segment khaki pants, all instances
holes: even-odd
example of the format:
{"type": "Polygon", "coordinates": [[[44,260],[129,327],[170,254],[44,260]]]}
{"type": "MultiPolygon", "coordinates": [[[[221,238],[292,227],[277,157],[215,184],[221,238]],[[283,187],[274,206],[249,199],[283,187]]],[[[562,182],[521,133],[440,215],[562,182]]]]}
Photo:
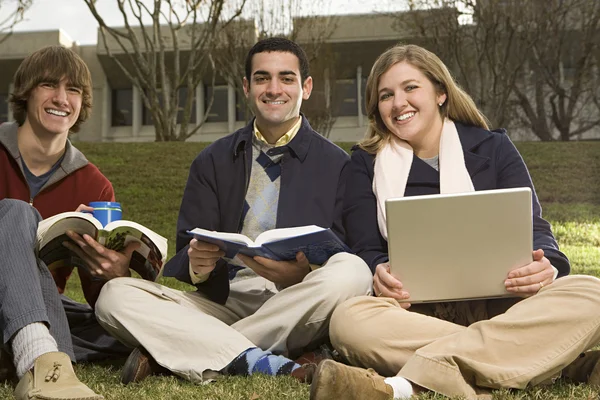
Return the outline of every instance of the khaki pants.
{"type": "Polygon", "coordinates": [[[309,273],[303,281],[279,292],[273,283],[260,277],[239,281],[232,284],[229,298],[224,306],[211,301],[198,292],[182,292],[152,282],[131,278],[120,278],[109,281],[103,288],[96,304],[97,319],[106,330],[122,342],[132,347],[143,346],[160,364],[183,378],[196,382],[202,382],[208,374],[203,377],[204,371],[220,371],[242,352],[251,347],[258,347],[282,355],[296,354],[306,347],[327,337],[330,316],[337,305],[353,297],[371,294],[372,276],[366,264],[358,257],[344,252],[333,256],[324,266],[309,273]]]}
{"type": "Polygon", "coordinates": [[[537,294],[521,301],[505,299],[455,303],[457,310],[453,317],[468,326],[434,317],[436,305],[414,305],[409,311],[401,308],[394,299],[362,297],[349,300],[336,309],[330,322],[330,335],[333,346],[354,365],[373,368],[384,376],[399,375],[421,386],[447,396],[463,396],[467,398],[487,397],[490,388],[515,388],[520,389],[559,377],[562,369],[576,359],[578,355],[596,345],[600,340],[600,279],[589,276],[566,276],[545,287],[537,294]]]}

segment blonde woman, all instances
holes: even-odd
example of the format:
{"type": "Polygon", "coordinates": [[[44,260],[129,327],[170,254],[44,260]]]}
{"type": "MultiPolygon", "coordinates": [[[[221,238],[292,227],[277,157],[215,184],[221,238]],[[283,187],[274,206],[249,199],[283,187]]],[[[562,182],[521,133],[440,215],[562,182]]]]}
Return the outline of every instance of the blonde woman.
{"type": "Polygon", "coordinates": [[[366,137],[353,152],[345,200],[344,219],[348,244],[370,267],[374,275],[373,287],[376,297],[359,297],[347,301],[336,309],[330,322],[330,336],[333,345],[353,367],[327,360],[318,366],[311,388],[311,399],[390,399],[408,398],[418,391],[426,389],[448,396],[476,397],[489,395],[490,389],[505,388],[522,389],[563,375],[576,382],[600,383],[600,358],[597,352],[583,353],[600,341],[600,279],[587,276],[569,276],[569,261],[559,250],[548,223],[541,216],[541,209],[525,164],[504,130],[490,131],[486,120],[469,95],[459,88],[440,59],[431,52],[415,45],[401,45],[389,49],[376,60],[367,82],[366,101],[370,124],[366,137]],[[517,294],[518,298],[410,305],[410,296],[398,278],[390,273],[384,205],[386,198],[502,188],[527,187],[532,188],[534,249],[531,263],[509,273],[504,283],[507,291],[517,294]]]}

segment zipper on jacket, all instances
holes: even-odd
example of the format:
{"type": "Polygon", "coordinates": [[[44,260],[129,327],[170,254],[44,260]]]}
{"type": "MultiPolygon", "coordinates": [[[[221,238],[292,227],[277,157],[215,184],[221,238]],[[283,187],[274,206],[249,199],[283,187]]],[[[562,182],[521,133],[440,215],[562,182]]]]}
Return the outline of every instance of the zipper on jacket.
{"type": "Polygon", "coordinates": [[[25,182],[30,195],[29,198],[29,205],[33,207],[34,197],[36,196],[31,197],[31,188],[24,172],[23,167],[21,164],[23,161],[21,155],[20,160],[16,159],[14,159],[20,167],[19,170],[21,174],[21,176],[25,182]]]}

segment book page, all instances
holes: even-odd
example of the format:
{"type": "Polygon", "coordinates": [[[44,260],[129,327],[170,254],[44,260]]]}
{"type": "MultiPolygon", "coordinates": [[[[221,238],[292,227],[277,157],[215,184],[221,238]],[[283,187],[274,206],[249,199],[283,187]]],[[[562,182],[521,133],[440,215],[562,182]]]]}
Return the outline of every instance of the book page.
{"type": "Polygon", "coordinates": [[[296,227],[290,228],[282,228],[270,230],[262,233],[256,238],[255,242],[257,246],[275,241],[304,235],[325,230],[326,229],[315,225],[309,225],[307,226],[296,227]]]}
{"type": "Polygon", "coordinates": [[[106,231],[110,231],[120,227],[125,227],[129,228],[133,236],[139,237],[143,234],[157,246],[158,246],[159,250],[166,255],[167,249],[167,239],[150,229],[138,223],[132,221],[124,220],[117,220],[119,221],[114,221],[106,225],[103,230],[106,231]],[[137,231],[139,233],[133,233],[137,231]]]}
{"type": "Polygon", "coordinates": [[[140,247],[133,253],[130,264],[130,268],[137,272],[142,278],[153,281],[158,278],[165,263],[167,254],[167,239],[144,227],[136,223],[129,221],[116,221],[106,226],[113,228],[109,231],[104,230],[99,233],[99,238],[98,242],[109,249],[116,251],[121,251],[130,243],[134,241],[140,243],[140,247]],[[117,222],[121,222],[121,224],[114,224],[117,222]]]}
{"type": "Polygon", "coordinates": [[[72,242],[72,240],[65,234],[55,237],[47,243],[39,251],[38,256],[46,265],[51,271],[64,267],[73,267],[72,259],[74,255],[69,249],[62,245],[63,242],[72,242]]]}
{"type": "Polygon", "coordinates": [[[205,237],[210,238],[238,243],[250,246],[254,246],[256,244],[246,236],[242,234],[223,232],[212,231],[199,228],[196,228],[188,232],[194,235],[198,235],[197,240],[202,240],[201,237],[205,237]]]}
{"type": "Polygon", "coordinates": [[[38,249],[41,249],[54,239],[65,234],[67,230],[71,230],[81,235],[87,234],[96,239],[98,230],[101,229],[100,223],[90,214],[78,212],[68,212],[59,214],[41,221],[39,224],[37,233],[38,239],[38,249]]]}

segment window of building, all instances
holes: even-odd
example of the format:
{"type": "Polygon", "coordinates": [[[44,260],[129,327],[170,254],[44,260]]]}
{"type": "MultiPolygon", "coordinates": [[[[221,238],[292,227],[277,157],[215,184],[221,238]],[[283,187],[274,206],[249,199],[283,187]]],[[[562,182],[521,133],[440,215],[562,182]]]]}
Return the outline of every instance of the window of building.
{"type": "Polygon", "coordinates": [[[0,123],[7,122],[9,119],[9,108],[8,99],[9,97],[7,93],[0,93],[0,123]]]}
{"type": "Polygon", "coordinates": [[[127,89],[114,89],[112,92],[112,126],[132,126],[133,116],[133,88],[127,89]]]}
{"type": "Polygon", "coordinates": [[[207,114],[206,122],[228,122],[228,88],[226,85],[222,86],[213,86],[207,85],[205,89],[205,111],[207,114]],[[213,99],[212,108],[208,109],[211,99],[213,99]]]}
{"type": "MultiPolygon", "coordinates": [[[[188,87],[183,87],[178,90],[178,102],[177,123],[179,124],[183,121],[185,104],[187,100],[188,87]]],[[[148,108],[144,107],[143,114],[143,125],[153,125],[153,120],[151,112],[148,108]]],[[[191,111],[190,116],[189,123],[196,123],[196,99],[194,94],[192,102],[191,111]]],[[[163,103],[163,98],[162,93],[159,92],[159,103],[162,107],[163,103]]]]}
{"type": "Polygon", "coordinates": [[[358,112],[356,79],[344,79],[340,80],[336,80],[333,96],[333,111],[336,116],[357,116],[358,112]]]}

